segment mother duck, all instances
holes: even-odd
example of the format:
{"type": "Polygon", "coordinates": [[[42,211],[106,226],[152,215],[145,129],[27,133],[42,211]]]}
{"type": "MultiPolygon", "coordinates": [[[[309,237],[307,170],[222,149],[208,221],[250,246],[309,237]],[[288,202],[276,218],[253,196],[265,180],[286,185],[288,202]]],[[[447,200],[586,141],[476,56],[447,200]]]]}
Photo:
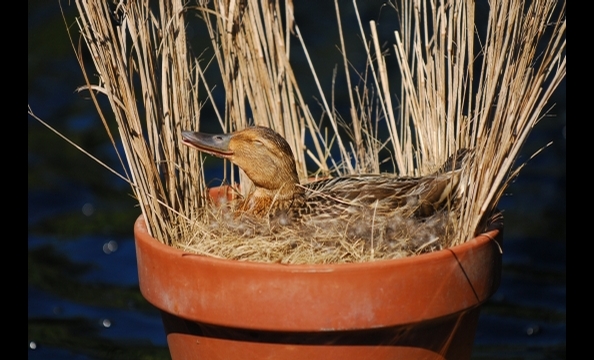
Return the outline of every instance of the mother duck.
{"type": "Polygon", "coordinates": [[[283,137],[267,127],[254,126],[228,134],[211,134],[187,131],[182,132],[183,143],[200,151],[229,160],[241,168],[254,184],[253,190],[238,203],[237,211],[258,217],[275,216],[286,214],[292,219],[307,217],[311,220],[322,220],[367,213],[372,214],[373,218],[391,216],[396,213],[400,216],[427,217],[447,206],[449,201],[455,197],[460,177],[460,166],[469,153],[465,150],[460,150],[455,154],[434,174],[422,177],[398,177],[391,175],[351,175],[318,181],[306,184],[300,184],[293,154],[289,145],[283,137]]]}

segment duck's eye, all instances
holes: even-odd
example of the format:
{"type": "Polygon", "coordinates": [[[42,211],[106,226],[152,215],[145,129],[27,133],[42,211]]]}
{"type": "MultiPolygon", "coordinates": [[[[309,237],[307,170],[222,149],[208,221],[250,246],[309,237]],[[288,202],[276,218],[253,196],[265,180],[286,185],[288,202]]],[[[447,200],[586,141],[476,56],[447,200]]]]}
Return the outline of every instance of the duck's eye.
{"type": "Polygon", "coordinates": [[[264,144],[259,140],[253,140],[253,144],[258,146],[262,146],[264,144]]]}

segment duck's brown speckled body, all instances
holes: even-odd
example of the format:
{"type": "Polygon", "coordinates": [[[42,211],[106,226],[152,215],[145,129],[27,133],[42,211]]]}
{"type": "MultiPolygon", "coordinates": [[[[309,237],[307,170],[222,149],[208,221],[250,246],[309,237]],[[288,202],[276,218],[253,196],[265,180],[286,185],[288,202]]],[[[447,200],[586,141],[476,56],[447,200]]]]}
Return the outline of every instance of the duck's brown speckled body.
{"type": "Polygon", "coordinates": [[[186,131],[182,132],[183,143],[204,152],[229,160],[241,168],[252,181],[255,189],[237,206],[237,211],[254,215],[258,217],[272,216],[283,213],[294,219],[304,217],[317,222],[348,216],[360,217],[364,214],[371,214],[377,219],[388,216],[394,216],[395,211],[400,216],[428,217],[444,207],[455,193],[459,182],[460,165],[467,154],[465,150],[457,152],[439,171],[431,175],[415,178],[404,178],[391,175],[351,175],[324,180],[301,185],[297,173],[293,154],[287,142],[278,134],[269,128],[256,126],[228,134],[220,134],[216,135],[186,131]]]}

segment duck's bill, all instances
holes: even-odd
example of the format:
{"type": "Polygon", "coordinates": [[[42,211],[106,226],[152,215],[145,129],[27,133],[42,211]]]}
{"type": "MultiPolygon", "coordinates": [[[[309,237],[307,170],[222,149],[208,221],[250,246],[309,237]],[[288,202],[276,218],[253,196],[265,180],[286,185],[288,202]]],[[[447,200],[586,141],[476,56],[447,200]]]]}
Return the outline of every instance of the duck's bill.
{"type": "Polygon", "coordinates": [[[197,132],[182,131],[182,143],[203,152],[210,154],[214,156],[226,158],[234,154],[228,149],[231,136],[228,134],[209,134],[197,132]]]}

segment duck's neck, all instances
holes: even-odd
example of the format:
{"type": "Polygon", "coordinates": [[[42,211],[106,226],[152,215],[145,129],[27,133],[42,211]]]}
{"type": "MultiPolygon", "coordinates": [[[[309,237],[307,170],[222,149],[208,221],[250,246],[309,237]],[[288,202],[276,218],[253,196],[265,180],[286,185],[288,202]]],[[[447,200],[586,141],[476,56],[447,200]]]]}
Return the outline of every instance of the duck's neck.
{"type": "Polygon", "coordinates": [[[278,210],[288,210],[292,207],[300,205],[303,197],[304,191],[302,187],[296,183],[291,183],[287,182],[280,187],[273,189],[269,189],[262,187],[255,186],[255,188],[243,201],[240,206],[241,210],[250,213],[257,215],[263,215],[269,213],[273,214],[278,210]]]}

